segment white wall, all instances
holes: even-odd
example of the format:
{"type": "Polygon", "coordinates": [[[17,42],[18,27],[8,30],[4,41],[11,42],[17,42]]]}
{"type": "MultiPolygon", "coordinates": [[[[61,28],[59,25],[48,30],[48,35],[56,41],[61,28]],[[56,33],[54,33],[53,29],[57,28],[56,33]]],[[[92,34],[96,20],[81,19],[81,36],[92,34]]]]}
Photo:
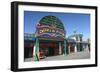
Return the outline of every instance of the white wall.
{"type": "MultiPolygon", "coordinates": [[[[10,29],[12,28],[10,27],[11,25],[10,24],[11,15],[10,15],[10,2],[14,0],[0,0],[0,73],[11,73],[11,71],[9,70],[10,69],[10,54],[11,52],[10,52],[10,46],[11,44],[10,44],[10,29]]],[[[98,9],[100,9],[100,5],[99,4],[100,3],[100,0],[21,0],[21,1],[32,1],[33,2],[34,1],[34,2],[46,2],[46,3],[79,4],[79,5],[94,5],[94,6],[97,5],[98,6],[98,9]]],[[[60,73],[60,72],[64,72],[64,73],[80,73],[81,72],[81,73],[93,72],[93,73],[98,73],[99,71],[100,66],[99,67],[91,67],[91,68],[74,68],[75,69],[45,70],[45,71],[36,71],[36,73],[40,73],[41,72],[42,73],[46,72],[46,73],[51,73],[52,72],[52,73],[59,72],[60,73]]],[[[98,20],[100,18],[100,14],[98,14],[98,20]]],[[[100,10],[98,10],[99,12],[98,13],[100,13],[100,10]]],[[[99,49],[98,51],[100,52],[100,49],[98,48],[99,49]]],[[[100,34],[99,34],[99,37],[100,37],[100,34]]],[[[99,53],[99,56],[100,56],[100,53],[99,53]]],[[[98,40],[100,40],[99,38],[98,40]]],[[[32,73],[32,71],[30,71],[32,73]]],[[[18,0],[15,0],[18,1],[18,0]]],[[[100,28],[99,31],[100,31],[100,28]]],[[[100,22],[98,24],[99,24],[100,22]]],[[[100,41],[99,42],[100,43],[100,41]]],[[[99,59],[100,60],[100,58],[99,59]]],[[[99,63],[100,64],[100,62],[99,63]]],[[[100,25],[99,26],[100,26],[100,25]]],[[[100,47],[100,46],[99,46],[100,47]]]]}

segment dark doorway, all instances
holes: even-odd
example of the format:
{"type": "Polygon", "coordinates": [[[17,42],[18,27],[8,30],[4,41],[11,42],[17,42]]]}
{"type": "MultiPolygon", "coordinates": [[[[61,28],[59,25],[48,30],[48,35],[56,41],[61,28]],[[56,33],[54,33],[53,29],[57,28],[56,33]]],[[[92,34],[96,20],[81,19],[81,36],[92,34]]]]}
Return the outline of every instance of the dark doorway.
{"type": "Polygon", "coordinates": [[[50,47],[48,47],[47,57],[48,56],[54,56],[54,48],[50,47]]]}
{"type": "Polygon", "coordinates": [[[25,47],[24,50],[24,58],[31,58],[32,56],[33,51],[31,47],[25,47]]]}
{"type": "Polygon", "coordinates": [[[73,53],[74,51],[74,47],[71,47],[70,49],[70,53],[73,53]]]}
{"type": "Polygon", "coordinates": [[[74,46],[72,44],[70,47],[70,53],[73,53],[75,50],[74,46]]]}

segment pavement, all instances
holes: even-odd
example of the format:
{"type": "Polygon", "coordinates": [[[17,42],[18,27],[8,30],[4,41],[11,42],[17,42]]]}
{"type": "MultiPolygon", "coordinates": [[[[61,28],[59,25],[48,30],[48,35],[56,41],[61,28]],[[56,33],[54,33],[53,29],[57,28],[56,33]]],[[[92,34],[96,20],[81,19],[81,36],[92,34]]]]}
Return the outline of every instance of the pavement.
{"type": "MultiPolygon", "coordinates": [[[[67,55],[60,55],[47,57],[46,58],[39,60],[42,61],[46,61],[59,60],[69,60],[73,59],[71,60],[76,59],[89,59],[90,57],[90,52],[88,51],[83,51],[81,52],[71,53],[67,55]]],[[[33,61],[33,58],[29,58],[25,59],[25,62],[32,61],[33,61]]]]}

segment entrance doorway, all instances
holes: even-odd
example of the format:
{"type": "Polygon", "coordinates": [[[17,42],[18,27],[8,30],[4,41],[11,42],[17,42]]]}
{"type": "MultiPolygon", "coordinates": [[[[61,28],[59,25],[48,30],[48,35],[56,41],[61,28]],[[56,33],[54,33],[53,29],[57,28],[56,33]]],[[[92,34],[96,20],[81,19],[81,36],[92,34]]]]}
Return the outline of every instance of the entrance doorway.
{"type": "Polygon", "coordinates": [[[54,56],[54,48],[50,47],[48,47],[47,50],[47,56],[54,56]]]}
{"type": "Polygon", "coordinates": [[[24,50],[24,59],[27,58],[31,58],[32,57],[33,49],[32,47],[25,47],[24,50]]]}
{"type": "Polygon", "coordinates": [[[70,49],[70,53],[74,53],[74,46],[71,46],[70,49]]]}
{"type": "Polygon", "coordinates": [[[42,51],[44,52],[45,56],[52,56],[59,55],[59,44],[57,42],[53,42],[49,41],[47,42],[41,41],[39,46],[42,51]]]}
{"type": "Polygon", "coordinates": [[[69,44],[69,49],[70,53],[74,53],[75,51],[75,46],[73,44],[69,44]]]}

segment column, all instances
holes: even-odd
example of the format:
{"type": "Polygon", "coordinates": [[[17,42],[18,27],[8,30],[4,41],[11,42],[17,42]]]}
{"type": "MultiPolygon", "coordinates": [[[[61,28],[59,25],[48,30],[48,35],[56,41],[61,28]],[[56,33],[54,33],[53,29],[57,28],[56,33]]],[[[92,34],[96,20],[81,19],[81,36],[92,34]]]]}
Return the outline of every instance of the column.
{"type": "Polygon", "coordinates": [[[87,48],[85,43],[84,46],[84,51],[87,51],[87,48]]]}
{"type": "Polygon", "coordinates": [[[83,51],[85,51],[85,46],[83,42],[82,47],[83,45],[83,51]]]}
{"type": "Polygon", "coordinates": [[[60,56],[62,52],[61,43],[62,42],[59,42],[59,54],[60,56]]]}
{"type": "Polygon", "coordinates": [[[39,48],[39,42],[37,37],[36,39],[36,43],[34,45],[33,53],[33,57],[34,61],[38,61],[39,59],[38,60],[39,48]]]}
{"type": "Polygon", "coordinates": [[[64,40],[64,55],[67,55],[68,54],[67,43],[66,45],[66,40],[64,40]]]}
{"type": "Polygon", "coordinates": [[[82,43],[80,43],[80,51],[83,51],[82,43]]]}
{"type": "Polygon", "coordinates": [[[68,54],[70,54],[70,44],[67,44],[68,48],[68,54]]]}
{"type": "Polygon", "coordinates": [[[87,43],[86,46],[86,51],[89,52],[89,47],[87,43]]]}
{"type": "Polygon", "coordinates": [[[75,54],[77,51],[77,46],[76,43],[74,49],[75,47],[75,54]]]}

